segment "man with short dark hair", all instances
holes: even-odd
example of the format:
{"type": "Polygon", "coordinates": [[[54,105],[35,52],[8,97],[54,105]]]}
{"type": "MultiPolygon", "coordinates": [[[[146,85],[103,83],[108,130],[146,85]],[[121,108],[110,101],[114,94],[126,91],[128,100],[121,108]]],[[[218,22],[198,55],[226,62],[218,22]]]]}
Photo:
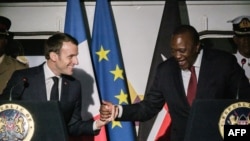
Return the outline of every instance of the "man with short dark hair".
{"type": "Polygon", "coordinates": [[[135,104],[114,106],[112,103],[104,101],[100,110],[101,116],[101,120],[107,121],[115,119],[115,120],[128,121],[145,121],[154,117],[162,108],[165,103],[167,103],[171,118],[170,141],[183,141],[185,136],[186,128],[193,100],[198,99],[250,99],[250,85],[247,78],[244,73],[243,69],[239,65],[234,55],[224,51],[216,50],[201,46],[200,42],[199,35],[195,28],[189,25],[182,25],[177,27],[173,33],[171,39],[171,53],[173,57],[170,58],[160,64],[157,69],[153,84],[141,102],[135,104]]]}
{"type": "Polygon", "coordinates": [[[10,93],[13,100],[32,101],[36,102],[53,101],[59,101],[60,108],[66,125],[69,136],[94,135],[99,134],[101,127],[107,123],[101,121],[98,119],[94,121],[91,120],[87,121],[83,121],[81,117],[81,95],[82,89],[79,80],[75,79],[72,75],[74,66],[78,64],[78,42],[75,38],[68,34],[64,33],[57,33],[48,38],[45,43],[45,55],[46,61],[40,65],[26,69],[20,70],[15,71],[11,77],[1,96],[0,94],[0,100],[8,100],[10,97],[10,93]],[[22,81],[25,78],[28,84],[26,86],[20,85],[14,85],[18,82],[22,81]],[[13,85],[16,88],[12,89],[13,85]]]}

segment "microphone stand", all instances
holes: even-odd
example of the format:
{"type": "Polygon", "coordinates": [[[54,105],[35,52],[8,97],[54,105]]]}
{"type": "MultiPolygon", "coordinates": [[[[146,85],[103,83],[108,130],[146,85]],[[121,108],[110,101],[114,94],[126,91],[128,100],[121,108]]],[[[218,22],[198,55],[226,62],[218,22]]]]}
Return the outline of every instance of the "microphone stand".
{"type": "Polygon", "coordinates": [[[28,86],[27,79],[28,78],[22,78],[22,81],[11,87],[10,92],[9,101],[12,101],[12,97],[13,89],[21,83],[23,83],[23,87],[24,87],[21,94],[23,93],[24,89],[28,86]]]}
{"type": "Polygon", "coordinates": [[[11,88],[10,92],[9,101],[12,101],[12,92],[14,88],[16,85],[15,85],[11,88]]]}

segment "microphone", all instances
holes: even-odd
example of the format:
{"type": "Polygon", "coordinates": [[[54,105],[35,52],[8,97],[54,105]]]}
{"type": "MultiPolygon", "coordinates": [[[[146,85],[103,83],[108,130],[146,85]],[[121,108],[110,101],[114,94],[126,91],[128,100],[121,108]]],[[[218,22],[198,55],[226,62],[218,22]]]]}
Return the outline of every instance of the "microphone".
{"type": "Polygon", "coordinates": [[[15,85],[11,87],[10,92],[9,101],[12,101],[12,92],[14,88],[22,83],[23,85],[23,89],[21,94],[22,94],[25,88],[28,87],[28,79],[25,77],[23,77],[20,82],[16,83],[15,85]]]}
{"type": "Polygon", "coordinates": [[[246,63],[246,59],[244,57],[241,61],[241,62],[242,67],[241,65],[242,69],[245,63],[246,63]]]}

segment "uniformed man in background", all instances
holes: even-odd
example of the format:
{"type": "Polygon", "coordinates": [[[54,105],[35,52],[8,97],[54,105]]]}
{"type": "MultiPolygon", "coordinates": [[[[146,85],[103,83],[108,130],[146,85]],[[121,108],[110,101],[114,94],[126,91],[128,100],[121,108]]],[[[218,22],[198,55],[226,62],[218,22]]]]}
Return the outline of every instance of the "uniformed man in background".
{"type": "Polygon", "coordinates": [[[7,54],[6,51],[9,46],[8,43],[12,40],[13,36],[9,31],[11,25],[11,21],[7,18],[3,16],[0,16],[0,94],[2,94],[2,92],[11,76],[14,71],[20,69],[28,68],[28,64],[21,62],[7,54]]]}
{"type": "Polygon", "coordinates": [[[234,35],[233,40],[236,45],[237,51],[235,54],[236,57],[238,62],[242,67],[245,71],[246,76],[249,78],[249,82],[250,80],[250,16],[240,16],[228,22],[232,22],[233,26],[234,35]]]}

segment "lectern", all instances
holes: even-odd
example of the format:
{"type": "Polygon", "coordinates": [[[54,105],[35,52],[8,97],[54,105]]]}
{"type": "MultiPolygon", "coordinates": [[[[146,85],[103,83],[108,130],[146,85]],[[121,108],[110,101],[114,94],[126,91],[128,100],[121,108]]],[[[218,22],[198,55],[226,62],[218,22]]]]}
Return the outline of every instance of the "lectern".
{"type": "Polygon", "coordinates": [[[54,101],[43,102],[21,101],[0,101],[0,140],[17,140],[17,139],[25,141],[68,141],[68,137],[64,120],[62,115],[60,109],[58,102],[54,101]]]}
{"type": "Polygon", "coordinates": [[[223,125],[228,124],[232,124],[236,125],[242,123],[239,118],[246,116],[248,116],[243,113],[246,109],[249,115],[250,101],[250,100],[196,100],[193,104],[190,114],[187,126],[187,129],[185,137],[185,141],[223,141],[224,134],[223,133],[223,125]]]}

